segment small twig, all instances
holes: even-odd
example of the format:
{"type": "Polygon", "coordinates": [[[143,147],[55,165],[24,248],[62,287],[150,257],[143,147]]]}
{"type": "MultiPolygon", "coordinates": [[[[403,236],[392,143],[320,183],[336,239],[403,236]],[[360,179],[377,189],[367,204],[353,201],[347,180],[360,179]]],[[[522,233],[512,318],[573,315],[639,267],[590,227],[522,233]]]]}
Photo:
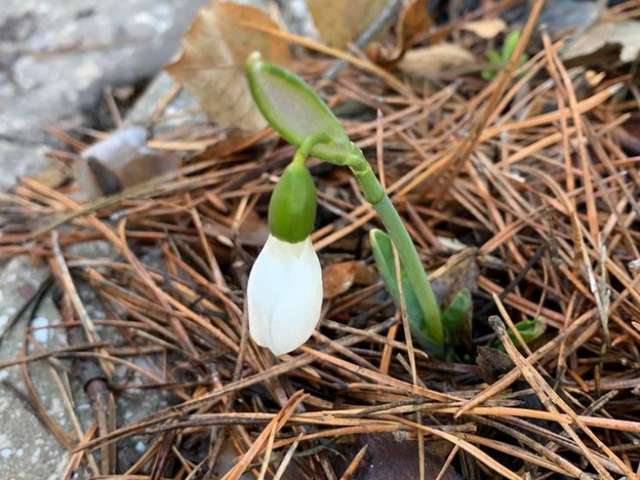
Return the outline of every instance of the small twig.
{"type": "Polygon", "coordinates": [[[358,452],[352,460],[340,478],[340,480],[350,480],[353,476],[357,470],[368,449],[368,445],[365,444],[358,452]]]}
{"type": "Polygon", "coordinates": [[[11,317],[6,323],[0,335],[0,346],[4,338],[11,330],[19,320],[26,312],[32,304],[38,305],[42,300],[44,296],[53,283],[53,278],[49,275],[39,286],[37,291],[26,301],[22,305],[11,317]]]}
{"type": "Polygon", "coordinates": [[[280,480],[283,476],[286,470],[298,447],[301,438],[302,438],[303,434],[301,433],[296,441],[290,446],[282,460],[272,480],[280,480]]]}
{"type": "MultiPolygon", "coordinates": [[[[89,315],[78,293],[63,255],[58,240],[58,232],[55,230],[51,232],[51,242],[53,255],[53,259],[57,268],[58,277],[62,284],[63,290],[68,294],[75,311],[83,327],[89,343],[99,343],[99,339],[95,325],[89,315]]],[[[100,364],[107,378],[111,378],[113,374],[113,366],[109,363],[101,359],[100,364]]],[[[99,350],[106,358],[110,357],[108,353],[104,348],[99,350]]]]}

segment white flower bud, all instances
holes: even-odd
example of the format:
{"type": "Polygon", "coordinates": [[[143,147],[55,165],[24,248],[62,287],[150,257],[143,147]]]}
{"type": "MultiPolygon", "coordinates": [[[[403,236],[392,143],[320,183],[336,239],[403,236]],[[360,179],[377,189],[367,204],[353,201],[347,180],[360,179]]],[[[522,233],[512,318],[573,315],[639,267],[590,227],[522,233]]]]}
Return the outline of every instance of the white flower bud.
{"type": "Polygon", "coordinates": [[[256,343],[271,350],[276,356],[295,350],[310,338],[320,318],[323,292],[321,268],[318,257],[309,238],[297,243],[289,243],[270,235],[254,264],[249,276],[247,291],[248,314],[250,334],[256,343]]]}

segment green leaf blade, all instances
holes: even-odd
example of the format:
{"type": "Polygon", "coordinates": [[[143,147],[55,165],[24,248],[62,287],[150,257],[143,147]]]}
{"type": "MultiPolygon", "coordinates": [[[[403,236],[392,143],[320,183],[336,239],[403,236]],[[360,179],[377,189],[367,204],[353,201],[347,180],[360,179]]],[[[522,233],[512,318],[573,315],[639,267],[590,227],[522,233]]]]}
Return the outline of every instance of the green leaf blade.
{"type": "MultiPolygon", "coordinates": [[[[401,308],[400,290],[398,286],[392,240],[389,235],[381,230],[375,228],[369,231],[371,247],[378,271],[397,308],[401,308]]],[[[432,340],[428,334],[428,330],[416,295],[408,280],[407,276],[401,268],[402,292],[404,296],[407,317],[414,337],[419,344],[429,353],[440,358],[444,357],[442,346],[432,340]]]]}

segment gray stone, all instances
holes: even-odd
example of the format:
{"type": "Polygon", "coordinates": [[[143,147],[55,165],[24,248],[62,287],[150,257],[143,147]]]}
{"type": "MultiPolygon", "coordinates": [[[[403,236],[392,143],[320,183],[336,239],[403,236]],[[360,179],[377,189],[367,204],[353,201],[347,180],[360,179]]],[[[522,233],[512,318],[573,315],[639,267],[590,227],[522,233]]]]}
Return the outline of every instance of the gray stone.
{"type": "Polygon", "coordinates": [[[47,148],[43,145],[25,144],[19,141],[6,141],[0,138],[0,173],[0,191],[4,191],[13,186],[16,177],[21,176],[34,174],[43,169],[46,165],[44,154],[47,148]]]}
{"type": "Polygon", "coordinates": [[[177,50],[180,38],[198,8],[208,0],[131,0],[124,3],[119,0],[4,0],[0,14],[0,139],[11,146],[4,145],[0,151],[2,174],[1,188],[5,188],[19,176],[45,165],[40,145],[47,145],[47,138],[41,127],[45,124],[81,125],[87,123],[101,98],[105,87],[131,84],[154,75],[177,50]],[[6,159],[17,153],[21,156],[20,162],[6,159]]]}
{"type": "MultiPolygon", "coordinates": [[[[19,366],[0,370],[0,456],[0,478],[9,480],[60,479],[67,460],[65,452],[55,439],[39,422],[30,410],[8,385],[24,390],[19,366]]],[[[47,274],[47,268],[31,265],[25,256],[11,260],[0,275],[0,331],[4,331],[11,318],[18,310],[38,289],[47,274]]],[[[49,367],[44,361],[29,365],[31,377],[49,415],[65,429],[69,428],[61,397],[55,383],[51,381],[49,367]]],[[[50,299],[45,299],[36,314],[31,326],[37,327],[32,336],[46,349],[56,349],[65,343],[60,331],[45,328],[59,321],[59,314],[50,299]]],[[[11,330],[4,340],[0,352],[0,363],[20,355],[28,319],[25,315],[11,330]]]]}

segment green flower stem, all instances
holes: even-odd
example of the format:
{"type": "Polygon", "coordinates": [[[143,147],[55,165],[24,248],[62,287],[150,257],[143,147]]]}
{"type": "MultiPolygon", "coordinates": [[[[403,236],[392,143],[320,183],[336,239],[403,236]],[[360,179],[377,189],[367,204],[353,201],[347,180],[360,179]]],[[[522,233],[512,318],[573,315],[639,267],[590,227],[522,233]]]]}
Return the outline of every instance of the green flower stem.
{"type": "Polygon", "coordinates": [[[328,143],[330,139],[329,135],[325,132],[319,132],[306,137],[300,146],[296,151],[293,158],[292,163],[304,165],[304,163],[309,156],[312,148],[319,143],[328,143]]]}
{"type": "Polygon", "coordinates": [[[278,66],[262,61],[259,54],[254,53],[247,60],[247,79],[254,101],[270,125],[289,143],[300,147],[292,162],[294,166],[302,165],[307,154],[339,166],[347,166],[351,169],[362,189],[365,199],[374,206],[399,254],[404,273],[417,299],[423,321],[416,329],[416,335],[427,337],[439,357],[444,350],[444,335],[440,309],[415,247],[401,219],[360,149],[351,142],[344,128],[326,104],[309,85],[297,76],[278,66]]]}
{"type": "Polygon", "coordinates": [[[423,315],[427,334],[432,342],[439,347],[444,347],[444,336],[440,310],[428,278],[414,244],[401,218],[361,151],[355,151],[348,164],[362,189],[365,199],[374,206],[397,250],[402,266],[415,293],[423,315]]]}

